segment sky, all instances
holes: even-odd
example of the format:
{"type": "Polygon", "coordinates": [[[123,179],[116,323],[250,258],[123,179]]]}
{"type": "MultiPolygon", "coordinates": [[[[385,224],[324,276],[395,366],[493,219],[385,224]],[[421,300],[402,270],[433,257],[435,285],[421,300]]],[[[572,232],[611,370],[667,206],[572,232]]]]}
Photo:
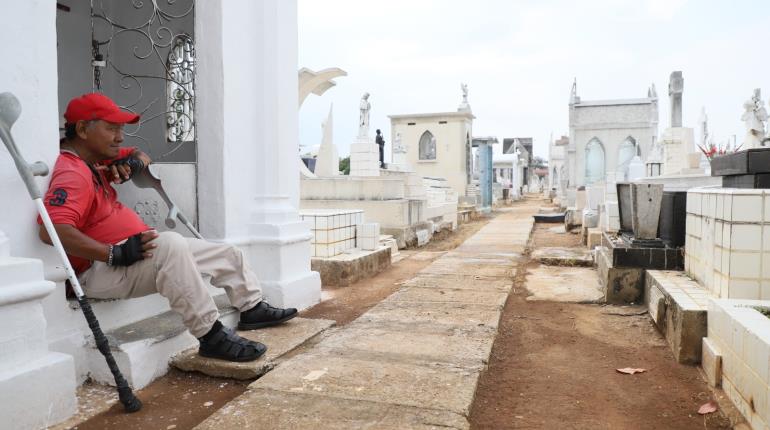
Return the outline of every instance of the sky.
{"type": "Polygon", "coordinates": [[[583,101],[646,97],[648,87],[654,82],[659,96],[659,132],[669,126],[668,79],[673,70],[683,71],[683,126],[697,129],[701,108],[705,107],[712,135],[718,143],[736,135],[739,143],[745,133],[741,119],[743,102],[751,97],[754,88],[764,88],[763,101],[770,95],[770,1],[654,0],[322,0],[298,0],[299,26],[299,66],[317,70],[338,66],[349,74],[335,79],[337,85],[319,97],[311,94],[300,109],[300,143],[305,150],[321,143],[321,125],[333,104],[334,117],[333,136],[341,156],[346,156],[357,131],[359,101],[363,92],[370,92],[372,135],[377,128],[383,129],[388,154],[391,137],[388,115],[455,111],[461,100],[460,83],[468,83],[469,102],[476,117],[473,127],[474,136],[534,137],[536,155],[547,157],[549,138],[568,134],[568,99],[573,79],[577,80],[578,94],[583,101]]]}

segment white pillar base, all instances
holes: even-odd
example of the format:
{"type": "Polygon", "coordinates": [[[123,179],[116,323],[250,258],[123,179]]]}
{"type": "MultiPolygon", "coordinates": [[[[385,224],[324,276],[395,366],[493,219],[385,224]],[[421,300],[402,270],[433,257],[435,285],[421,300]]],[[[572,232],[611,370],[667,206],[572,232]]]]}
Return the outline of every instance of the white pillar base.
{"type": "Polygon", "coordinates": [[[248,238],[226,240],[227,242],[240,247],[244,252],[250,267],[255,271],[262,287],[265,300],[272,305],[280,307],[294,307],[298,309],[308,308],[320,302],[321,292],[320,274],[310,270],[311,248],[311,239],[310,228],[306,222],[299,221],[280,224],[253,224],[248,228],[251,234],[248,238]]]}
{"type": "Polygon", "coordinates": [[[664,157],[663,174],[666,175],[678,174],[687,167],[687,154],[693,149],[694,133],[692,128],[677,127],[675,128],[669,128],[664,131],[661,141],[663,148],[664,157]]]}
{"type": "Polygon", "coordinates": [[[270,304],[279,307],[294,307],[298,309],[306,309],[320,302],[321,298],[321,278],[318,272],[309,271],[303,274],[299,278],[280,281],[262,281],[261,284],[265,298],[270,304]]]}
{"type": "Polygon", "coordinates": [[[41,358],[0,371],[0,415],[8,428],[23,429],[39,429],[46,428],[65,420],[75,413],[77,405],[73,357],[68,355],[54,352],[49,352],[41,358]]]}
{"type": "Polygon", "coordinates": [[[367,137],[357,137],[350,149],[350,176],[380,176],[379,153],[379,148],[377,144],[373,142],[367,137]]]}

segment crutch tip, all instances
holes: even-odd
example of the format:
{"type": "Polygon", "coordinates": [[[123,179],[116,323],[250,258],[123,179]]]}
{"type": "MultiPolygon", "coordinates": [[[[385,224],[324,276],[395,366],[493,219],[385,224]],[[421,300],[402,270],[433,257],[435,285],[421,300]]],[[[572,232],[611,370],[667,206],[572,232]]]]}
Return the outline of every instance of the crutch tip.
{"type": "Polygon", "coordinates": [[[128,413],[133,413],[138,411],[142,409],[143,404],[142,403],[136,396],[131,396],[133,397],[128,399],[124,402],[123,402],[125,410],[128,413]]]}

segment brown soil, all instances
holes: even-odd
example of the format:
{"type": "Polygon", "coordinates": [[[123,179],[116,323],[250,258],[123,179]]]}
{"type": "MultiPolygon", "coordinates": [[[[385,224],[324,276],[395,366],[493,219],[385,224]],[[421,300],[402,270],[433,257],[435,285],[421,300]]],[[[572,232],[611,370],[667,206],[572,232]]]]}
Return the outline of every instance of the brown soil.
{"type": "Polygon", "coordinates": [[[108,410],[72,428],[80,430],[126,429],[168,429],[191,429],[208,417],[225,404],[245,391],[250,381],[241,381],[208,377],[198,374],[186,373],[172,369],[168,374],[137,393],[144,405],[141,411],[126,415],[121,404],[115,404],[108,410]]]}
{"type": "MultiPolygon", "coordinates": [[[[192,429],[225,404],[244,392],[251,381],[243,381],[215,378],[197,373],[186,373],[172,369],[169,373],[136,393],[145,405],[142,410],[133,414],[125,414],[120,404],[114,405],[109,409],[72,428],[81,430],[121,429],[144,430],[179,430],[192,429]]],[[[339,325],[344,325],[357,318],[369,309],[400,288],[401,283],[414,277],[417,272],[447,251],[453,249],[484,226],[491,218],[481,218],[462,225],[453,233],[435,237],[429,244],[421,248],[400,251],[406,257],[373,278],[362,280],[347,287],[323,286],[324,294],[332,298],[300,313],[302,317],[332,319],[339,325]]],[[[295,354],[305,350],[300,347],[295,354]]]]}
{"type": "MultiPolygon", "coordinates": [[[[730,428],[730,421],[720,412],[704,416],[696,414],[699,406],[712,399],[713,395],[695,367],[677,364],[664,340],[651,323],[643,308],[525,301],[528,294],[524,286],[525,271],[520,270],[501,317],[499,333],[494,345],[488,368],[480,379],[470,417],[471,429],[704,429],[730,428]],[[618,373],[616,368],[644,368],[647,372],[631,375],[618,373]]],[[[547,231],[552,225],[541,224],[534,230],[532,242],[538,246],[567,246],[574,239],[572,234],[554,234],[547,231]]],[[[530,260],[526,268],[536,267],[538,263],[530,260]]]]}
{"type": "Polygon", "coordinates": [[[579,234],[575,233],[579,230],[573,230],[573,232],[556,233],[550,230],[562,225],[558,224],[544,223],[539,223],[534,226],[530,245],[533,249],[541,247],[577,247],[581,246],[581,239],[579,234]]]}

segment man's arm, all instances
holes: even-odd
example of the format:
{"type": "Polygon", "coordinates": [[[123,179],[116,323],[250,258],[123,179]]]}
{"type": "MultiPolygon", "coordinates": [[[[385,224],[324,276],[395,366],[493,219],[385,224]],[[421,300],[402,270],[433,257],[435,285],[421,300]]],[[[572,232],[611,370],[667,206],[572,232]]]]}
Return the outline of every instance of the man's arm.
{"type": "MultiPolygon", "coordinates": [[[[90,260],[106,262],[109,255],[109,244],[105,244],[97,241],[84,234],[71,225],[67,224],[54,224],[54,227],[65,249],[68,254],[90,260]]],[[[48,233],[42,224],[39,228],[39,236],[42,241],[49,245],[53,245],[48,233]]]]}
{"type": "MultiPolygon", "coordinates": [[[[91,238],[78,230],[74,226],[67,224],[53,224],[63,246],[68,254],[89,260],[107,262],[109,255],[109,250],[110,244],[102,243],[91,238]]],[[[149,252],[157,246],[151,241],[158,237],[158,232],[152,230],[141,233],[141,254],[143,258],[151,258],[153,253],[149,252]]],[[[42,224],[39,228],[39,236],[42,241],[49,245],[53,245],[48,233],[42,224]]]]}

